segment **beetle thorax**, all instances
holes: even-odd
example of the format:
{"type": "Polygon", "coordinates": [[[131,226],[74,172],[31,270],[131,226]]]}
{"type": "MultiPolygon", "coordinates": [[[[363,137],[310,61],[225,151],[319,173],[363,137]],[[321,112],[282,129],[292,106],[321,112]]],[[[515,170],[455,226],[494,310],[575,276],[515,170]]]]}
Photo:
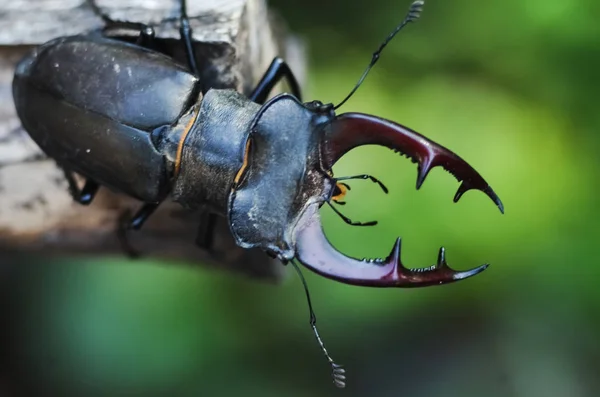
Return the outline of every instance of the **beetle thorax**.
{"type": "Polygon", "coordinates": [[[251,124],[261,107],[233,90],[209,90],[203,98],[198,115],[183,144],[180,169],[173,186],[173,199],[186,208],[194,210],[206,207],[212,211],[225,216],[227,212],[227,203],[235,178],[245,161],[246,147],[251,124]]]}
{"type": "Polygon", "coordinates": [[[229,197],[228,215],[231,229],[238,245],[246,248],[259,247],[275,254],[281,259],[288,260],[294,257],[293,243],[295,226],[303,212],[311,203],[327,201],[334,187],[328,175],[321,167],[320,150],[323,125],[330,121],[332,114],[317,111],[300,103],[296,98],[288,95],[280,95],[264,105],[253,121],[250,131],[250,144],[246,169],[229,197]]]}

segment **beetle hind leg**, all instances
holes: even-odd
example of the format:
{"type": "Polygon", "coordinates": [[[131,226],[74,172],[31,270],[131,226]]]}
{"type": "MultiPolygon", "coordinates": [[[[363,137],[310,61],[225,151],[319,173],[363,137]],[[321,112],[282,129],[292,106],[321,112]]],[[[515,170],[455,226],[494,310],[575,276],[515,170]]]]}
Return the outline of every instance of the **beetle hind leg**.
{"type": "Polygon", "coordinates": [[[89,205],[93,200],[99,188],[99,184],[96,182],[88,178],[84,184],[83,188],[79,188],[74,176],[73,172],[69,170],[63,169],[65,176],[69,186],[69,191],[73,199],[77,202],[83,205],[89,205]]]}

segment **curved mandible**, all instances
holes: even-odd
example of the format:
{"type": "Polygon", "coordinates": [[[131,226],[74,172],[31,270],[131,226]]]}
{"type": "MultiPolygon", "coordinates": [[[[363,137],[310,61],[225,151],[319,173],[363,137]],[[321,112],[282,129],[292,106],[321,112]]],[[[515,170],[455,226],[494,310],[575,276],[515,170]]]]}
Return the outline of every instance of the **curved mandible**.
{"type": "Polygon", "coordinates": [[[444,247],[440,248],[437,264],[427,268],[409,269],[402,264],[400,256],[401,248],[401,239],[397,239],[391,252],[386,259],[360,260],[346,256],[334,248],[325,236],[320,220],[318,204],[312,204],[305,211],[298,224],[296,234],[296,258],[302,265],[323,276],[347,284],[374,287],[395,287],[400,288],[421,287],[451,283],[471,277],[481,272],[487,268],[487,264],[478,267],[467,271],[456,271],[447,266],[444,247]]]}
{"type": "Polygon", "coordinates": [[[431,169],[437,166],[441,166],[455,177],[461,184],[454,197],[454,202],[458,201],[466,191],[473,189],[482,191],[496,204],[500,211],[504,214],[504,207],[498,196],[478,172],[465,161],[456,154],[422,135],[402,125],[377,117],[360,113],[346,113],[339,116],[326,127],[322,148],[323,159],[326,167],[329,168],[347,152],[358,146],[372,144],[384,146],[408,157],[414,162],[418,162],[418,174],[416,186],[418,191],[431,169]]]}

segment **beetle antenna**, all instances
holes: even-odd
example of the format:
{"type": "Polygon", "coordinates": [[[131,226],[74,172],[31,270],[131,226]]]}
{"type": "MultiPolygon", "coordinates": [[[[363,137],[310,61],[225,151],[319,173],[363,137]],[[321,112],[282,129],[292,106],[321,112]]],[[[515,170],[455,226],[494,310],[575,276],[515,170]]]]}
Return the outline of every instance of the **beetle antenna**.
{"type": "Polygon", "coordinates": [[[398,25],[395,28],[382,43],[378,49],[374,52],[370,63],[365,70],[356,85],[343,101],[334,107],[335,110],[342,106],[356,91],[363,82],[369,72],[379,59],[383,50],[399,31],[400,31],[409,23],[414,21],[419,18],[424,4],[424,0],[416,0],[411,5],[407,14],[402,22],[398,25]]]}
{"type": "Polygon", "coordinates": [[[345,369],[340,365],[334,362],[326,349],[323,341],[320,336],[316,326],[316,317],[312,307],[312,305],[307,283],[301,271],[295,262],[290,262],[298,274],[302,282],[306,295],[310,316],[310,325],[324,355],[329,362],[332,369],[332,373],[333,383],[339,388],[345,388],[345,369]]]}

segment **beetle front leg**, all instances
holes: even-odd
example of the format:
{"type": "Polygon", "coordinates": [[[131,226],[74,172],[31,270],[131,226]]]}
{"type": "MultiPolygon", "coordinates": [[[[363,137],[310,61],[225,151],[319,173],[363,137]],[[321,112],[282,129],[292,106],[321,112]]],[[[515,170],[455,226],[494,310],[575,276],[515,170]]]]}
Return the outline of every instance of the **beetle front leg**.
{"type": "Polygon", "coordinates": [[[186,55],[188,59],[188,63],[190,70],[194,75],[199,77],[199,70],[197,66],[195,53],[194,48],[192,44],[192,31],[187,14],[187,7],[186,0],[181,0],[180,19],[180,25],[179,30],[181,39],[185,45],[186,55]]]}
{"type": "Polygon", "coordinates": [[[139,36],[136,42],[137,45],[148,48],[153,48],[155,36],[154,28],[148,25],[141,23],[126,21],[118,21],[111,18],[98,7],[94,0],[86,0],[87,4],[91,7],[93,12],[102,19],[105,24],[104,30],[117,29],[127,29],[139,32],[139,36]]]}
{"type": "Polygon", "coordinates": [[[249,97],[253,101],[260,104],[263,104],[274,87],[278,82],[284,78],[287,80],[293,95],[299,100],[301,101],[301,91],[297,80],[289,66],[282,58],[276,57],[272,62],[255,89],[249,97]]]}

